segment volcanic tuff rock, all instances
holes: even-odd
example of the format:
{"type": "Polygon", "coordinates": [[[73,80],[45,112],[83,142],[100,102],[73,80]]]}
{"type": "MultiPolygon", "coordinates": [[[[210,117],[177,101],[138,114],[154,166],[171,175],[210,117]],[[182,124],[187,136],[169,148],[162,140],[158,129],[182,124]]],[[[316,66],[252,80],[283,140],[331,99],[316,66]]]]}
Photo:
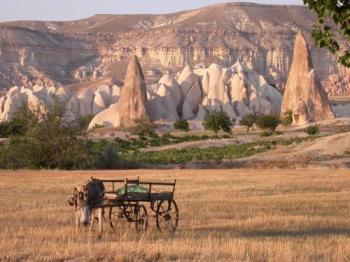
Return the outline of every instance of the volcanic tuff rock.
{"type": "Polygon", "coordinates": [[[134,120],[140,119],[170,121],[175,121],[181,118],[189,120],[192,119],[203,120],[207,113],[213,111],[224,111],[233,119],[239,120],[243,116],[248,113],[267,114],[279,115],[282,96],[275,88],[268,84],[264,78],[244,65],[240,60],[230,68],[225,68],[213,63],[207,68],[191,68],[188,64],[176,77],[168,73],[163,76],[157,84],[147,86],[147,99],[142,95],[144,89],[142,83],[141,71],[135,75],[135,71],[139,70],[136,58],[133,57],[131,65],[128,69],[127,78],[121,93],[119,103],[115,104],[96,115],[88,127],[92,128],[97,125],[102,125],[106,127],[128,127],[134,125],[134,120]],[[121,122],[127,120],[127,125],[121,122]],[[136,115],[131,119],[129,118],[133,115],[136,115]]]}
{"type": "Polygon", "coordinates": [[[295,42],[293,60],[282,102],[282,114],[292,109],[293,113],[293,124],[300,125],[309,122],[325,120],[334,118],[334,114],[325,92],[322,87],[314,70],[308,45],[302,33],[300,31],[296,38],[295,42]]]}
{"type": "Polygon", "coordinates": [[[0,122],[8,121],[12,120],[19,108],[24,106],[34,111],[38,110],[43,111],[47,110],[54,104],[56,100],[60,102],[65,109],[64,117],[67,122],[75,121],[81,117],[97,113],[107,108],[112,104],[118,102],[119,99],[120,87],[114,85],[110,87],[105,85],[101,85],[94,90],[91,88],[85,88],[79,95],[68,91],[62,87],[49,87],[35,85],[31,87],[12,87],[4,96],[0,97],[0,122]]]}
{"type": "Polygon", "coordinates": [[[125,79],[124,85],[121,91],[119,104],[118,109],[120,125],[122,127],[132,127],[136,125],[136,121],[143,121],[150,122],[150,118],[149,113],[147,97],[146,86],[142,69],[136,56],[132,56],[129,63],[125,79]]]}
{"type": "MultiPolygon", "coordinates": [[[[101,76],[114,76],[119,79],[123,79],[125,75],[126,61],[133,53],[139,57],[148,81],[155,83],[169,69],[178,72],[188,63],[193,66],[202,61],[206,66],[215,63],[228,68],[240,58],[251,69],[264,77],[270,83],[282,88],[287,77],[291,62],[294,36],[298,30],[303,30],[309,38],[315,17],[306,7],[298,6],[260,5],[248,3],[230,3],[211,6],[195,10],[163,15],[98,15],[85,19],[68,22],[44,22],[26,21],[0,23],[0,88],[18,85],[24,76],[31,80],[45,77],[64,84],[92,79],[101,76]]],[[[322,80],[327,79],[330,72],[338,73],[339,69],[334,57],[325,50],[312,48],[311,53],[315,64],[315,68],[322,80]]]]}
{"type": "Polygon", "coordinates": [[[141,67],[136,56],[132,56],[129,62],[125,79],[124,85],[120,93],[120,98],[118,104],[114,104],[109,108],[102,111],[94,117],[89,126],[91,128],[97,125],[101,125],[111,127],[120,127],[127,128],[136,126],[138,121],[150,122],[149,109],[147,97],[146,85],[141,67]]]}

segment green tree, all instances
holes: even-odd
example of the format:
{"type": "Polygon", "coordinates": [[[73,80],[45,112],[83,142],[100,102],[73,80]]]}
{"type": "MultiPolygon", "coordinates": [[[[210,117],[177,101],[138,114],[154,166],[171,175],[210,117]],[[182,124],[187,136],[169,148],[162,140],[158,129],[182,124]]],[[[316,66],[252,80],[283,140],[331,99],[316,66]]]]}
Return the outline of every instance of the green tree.
{"type": "Polygon", "coordinates": [[[9,168],[19,168],[23,167],[34,168],[52,168],[71,169],[86,168],[91,162],[91,155],[84,139],[82,139],[84,134],[77,123],[66,124],[63,119],[63,109],[58,102],[51,109],[45,110],[38,108],[32,111],[28,110],[19,116],[27,119],[27,129],[24,135],[11,138],[9,144],[0,151],[6,152],[1,157],[1,162],[6,164],[9,168]],[[4,155],[12,156],[11,159],[4,155]]]}
{"type": "Polygon", "coordinates": [[[347,67],[350,67],[350,50],[348,46],[340,47],[339,42],[340,41],[336,40],[341,38],[347,42],[349,42],[350,38],[350,25],[349,21],[350,11],[350,2],[347,0],[304,0],[304,4],[306,4],[310,9],[315,11],[317,15],[318,19],[317,23],[312,33],[313,38],[317,46],[327,48],[331,53],[335,54],[339,57],[338,61],[347,67]]]}
{"type": "Polygon", "coordinates": [[[96,161],[95,166],[100,169],[115,169],[118,165],[119,158],[119,154],[113,143],[109,143],[103,147],[102,150],[99,151],[95,160],[96,161]]]}
{"type": "Polygon", "coordinates": [[[257,122],[258,127],[264,129],[268,130],[273,133],[274,132],[275,132],[280,122],[280,118],[276,116],[272,115],[261,115],[259,116],[258,116],[257,120],[256,124],[257,122]]]}
{"type": "Polygon", "coordinates": [[[257,119],[257,115],[253,113],[249,113],[247,114],[241,118],[240,122],[239,123],[240,125],[248,127],[247,128],[247,133],[249,133],[250,128],[256,123],[257,119]]]}
{"type": "Polygon", "coordinates": [[[222,130],[226,133],[230,133],[232,124],[228,115],[224,112],[223,111],[217,112],[214,111],[207,114],[203,122],[203,125],[206,130],[210,130],[214,132],[216,136],[220,130],[222,130]]]}
{"type": "Polygon", "coordinates": [[[183,119],[179,119],[181,120],[177,120],[174,124],[174,128],[178,130],[181,130],[187,132],[190,130],[188,121],[183,119]]]}

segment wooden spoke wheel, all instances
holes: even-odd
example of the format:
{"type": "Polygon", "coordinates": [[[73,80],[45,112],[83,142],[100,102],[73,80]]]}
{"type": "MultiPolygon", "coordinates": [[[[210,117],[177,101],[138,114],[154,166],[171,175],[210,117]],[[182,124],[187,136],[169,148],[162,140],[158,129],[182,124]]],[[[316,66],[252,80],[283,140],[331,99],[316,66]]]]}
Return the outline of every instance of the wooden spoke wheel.
{"type": "Polygon", "coordinates": [[[175,201],[173,200],[162,200],[158,205],[156,215],[156,222],[158,229],[162,232],[175,232],[178,224],[179,217],[179,213],[177,205],[175,201]]]}
{"type": "Polygon", "coordinates": [[[162,200],[153,200],[150,205],[151,210],[156,214],[157,213],[157,209],[161,201],[162,200]]]}
{"type": "Polygon", "coordinates": [[[148,216],[147,211],[144,205],[138,205],[140,206],[135,206],[134,211],[135,211],[134,216],[134,220],[137,233],[138,232],[143,232],[147,230],[148,224],[148,216]]]}
{"type": "Polygon", "coordinates": [[[131,223],[133,221],[134,211],[132,207],[130,206],[119,206],[117,207],[110,207],[109,212],[109,219],[110,227],[114,229],[116,226],[118,222],[117,220],[119,219],[123,219],[127,222],[131,223]]]}

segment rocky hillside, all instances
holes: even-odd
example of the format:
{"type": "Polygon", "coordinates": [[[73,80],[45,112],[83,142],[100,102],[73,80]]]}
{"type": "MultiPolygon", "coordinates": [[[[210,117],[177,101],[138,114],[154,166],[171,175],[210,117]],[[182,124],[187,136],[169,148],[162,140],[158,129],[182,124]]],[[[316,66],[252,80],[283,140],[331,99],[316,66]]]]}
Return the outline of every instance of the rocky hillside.
{"type": "MultiPolygon", "coordinates": [[[[0,87],[6,87],[25,81],[48,78],[62,84],[66,84],[95,79],[102,75],[123,80],[126,71],[125,61],[132,53],[137,55],[145,72],[146,82],[156,82],[169,69],[177,72],[187,63],[200,67],[203,63],[207,66],[214,62],[226,67],[233,65],[239,58],[256,72],[264,76],[268,82],[282,88],[286,80],[291,62],[294,38],[298,30],[302,30],[311,43],[310,36],[315,16],[306,7],[298,6],[261,5],[246,3],[233,3],[216,5],[200,9],[164,15],[97,15],[86,19],[67,22],[44,22],[26,21],[10,22],[0,24],[0,87]]],[[[324,50],[312,48],[311,52],[315,67],[322,80],[327,79],[330,73],[338,72],[339,68],[330,54],[324,50]]]]}

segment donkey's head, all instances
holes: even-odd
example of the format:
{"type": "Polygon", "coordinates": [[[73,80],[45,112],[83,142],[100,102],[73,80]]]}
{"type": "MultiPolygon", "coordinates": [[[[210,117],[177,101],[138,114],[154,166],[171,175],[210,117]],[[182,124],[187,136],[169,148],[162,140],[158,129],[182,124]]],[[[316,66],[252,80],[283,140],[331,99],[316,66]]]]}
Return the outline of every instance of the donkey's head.
{"type": "Polygon", "coordinates": [[[78,216],[79,222],[85,226],[87,226],[91,219],[91,209],[93,205],[103,201],[104,193],[104,187],[102,182],[95,179],[93,179],[86,184],[87,185],[80,186],[74,189],[73,197],[68,200],[69,204],[75,207],[78,216]]]}

